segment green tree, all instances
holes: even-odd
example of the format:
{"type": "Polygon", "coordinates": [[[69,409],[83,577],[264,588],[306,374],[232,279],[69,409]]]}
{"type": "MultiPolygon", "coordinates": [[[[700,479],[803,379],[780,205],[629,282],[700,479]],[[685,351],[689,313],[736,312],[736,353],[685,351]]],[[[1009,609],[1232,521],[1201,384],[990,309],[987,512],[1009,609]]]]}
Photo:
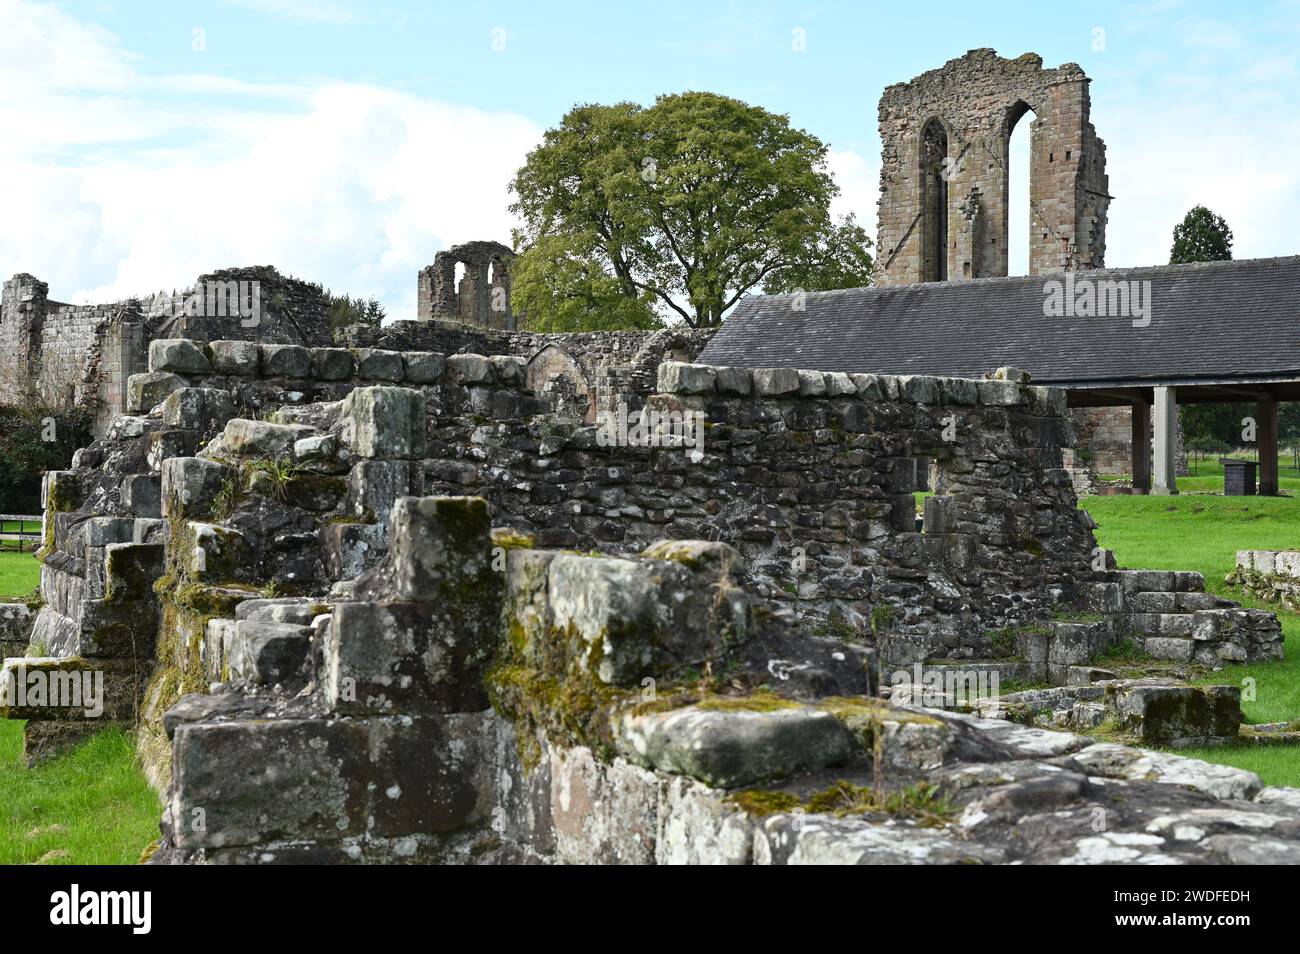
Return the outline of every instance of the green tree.
{"type": "Polygon", "coordinates": [[[360,328],[379,329],[386,314],[381,302],[373,297],[364,299],[359,296],[355,298],[349,295],[335,296],[327,292],[328,304],[325,318],[335,341],[343,341],[349,329],[360,328]]]}
{"type": "Polygon", "coordinates": [[[513,311],[522,316],[525,329],[541,332],[570,332],[624,330],[653,330],[664,326],[648,296],[627,297],[619,279],[605,270],[591,251],[562,236],[544,236],[516,258],[511,267],[511,300],[513,311]]]}
{"type": "Polygon", "coordinates": [[[1174,227],[1170,264],[1231,260],[1233,235],[1225,220],[1205,207],[1198,205],[1189,211],[1181,223],[1174,227]]]}
{"type": "Polygon", "coordinates": [[[867,237],[849,221],[833,223],[828,204],[838,191],[826,168],[827,145],[805,132],[791,127],[788,118],[715,93],[690,92],[659,97],[649,109],[631,103],[578,105],[531,152],[510,186],[518,200],[510,207],[525,223],[514,238],[525,256],[543,239],[558,240],[534,257],[531,281],[551,288],[545,295],[530,291],[529,323],[552,321],[547,309],[561,306],[589,281],[569,259],[584,255],[611,281],[599,284],[599,298],[610,292],[679,316],[691,327],[714,327],[742,295],[758,287],[841,287],[844,281],[869,281],[867,237]],[[802,284],[782,276],[785,271],[800,275],[802,284]]]}
{"type": "Polygon", "coordinates": [[[87,406],[53,406],[34,396],[24,404],[15,406],[0,405],[0,512],[32,514],[40,513],[41,476],[45,471],[67,469],[75,449],[89,444],[94,410],[87,406]]]}
{"type": "Polygon", "coordinates": [[[798,290],[809,291],[824,291],[865,286],[871,284],[873,261],[870,251],[871,241],[862,227],[858,225],[854,216],[850,214],[844,217],[798,255],[789,267],[782,269],[764,282],[764,290],[769,293],[784,293],[798,290]]]}
{"type": "MultiPolygon", "coordinates": [[[[1225,220],[1205,207],[1198,205],[1190,210],[1181,223],[1174,227],[1170,264],[1231,260],[1232,233],[1225,220]]],[[[1253,414],[1253,405],[1246,403],[1183,405],[1178,408],[1186,447],[1234,447],[1241,444],[1242,417],[1253,414]]]]}

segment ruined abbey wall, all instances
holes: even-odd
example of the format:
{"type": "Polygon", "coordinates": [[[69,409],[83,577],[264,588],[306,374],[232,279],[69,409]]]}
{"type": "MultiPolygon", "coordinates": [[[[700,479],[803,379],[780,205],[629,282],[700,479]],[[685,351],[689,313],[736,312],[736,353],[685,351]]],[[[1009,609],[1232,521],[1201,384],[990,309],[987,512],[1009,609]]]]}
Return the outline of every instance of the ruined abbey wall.
{"type": "MultiPolygon", "coordinates": [[[[6,606],[7,629],[30,628],[31,648],[4,671],[103,673],[108,697],[100,715],[0,701],[0,716],[26,719],[26,756],[37,762],[107,724],[134,726],[149,779],[169,796],[158,861],[787,861],[853,852],[854,826],[821,828],[830,842],[814,842],[732,799],[744,787],[793,776],[816,788],[847,777],[878,786],[880,758],[900,785],[978,755],[1013,761],[1041,751],[1041,734],[1018,748],[999,723],[922,717],[872,699],[884,667],[955,666],[1059,685],[1122,636],[1136,633],[1153,656],[1202,662],[1279,658],[1282,635],[1273,614],[1244,610],[1204,593],[1200,575],[1109,570],[1060,463],[1069,434],[1061,392],[1031,386],[1011,368],[983,381],[722,368],[661,359],[643,410],[661,415],[648,446],[602,434],[554,394],[531,386],[521,357],[158,339],[107,436],[77,453],[72,470],[47,475],[41,607],[35,618],[6,606]],[[933,461],[937,483],[919,528],[913,494],[917,460],[933,461]],[[1058,621],[1059,611],[1095,613],[1095,621],[1058,621]]],[[[1235,733],[1241,716],[1233,693],[1177,687],[1194,718],[1157,722],[1164,686],[1130,685],[1107,704],[1152,737],[1206,741],[1235,733]]],[[[935,860],[1048,858],[1072,843],[1054,836],[1041,848],[945,835],[880,851],[933,853],[935,860]]],[[[1056,732],[1062,752],[1088,753],[1090,772],[1151,784],[1151,769],[1084,738],[1056,732]]],[[[1204,784],[1248,799],[1261,792],[1255,777],[1229,769],[1204,784]]],[[[1174,758],[1161,770],[1183,779],[1191,771],[1174,758]]]]}
{"type": "Polygon", "coordinates": [[[1100,268],[1104,265],[1106,220],[1109,201],[1104,145],[1089,119],[1088,78],[1075,63],[1044,70],[1041,58],[1031,53],[1009,61],[990,49],[977,49],[906,82],[886,87],[879,104],[880,133],[883,144],[877,244],[877,284],[898,284],[1008,275],[1008,145],[1015,126],[1032,110],[1030,188],[1030,274],[1073,268],[1100,268]]]}
{"type": "Polygon", "coordinates": [[[282,276],[273,268],[260,266],[219,270],[201,276],[191,288],[100,304],[70,305],[49,299],[47,283],[22,273],[5,282],[0,304],[0,403],[21,404],[37,399],[53,407],[94,406],[96,416],[92,433],[102,437],[114,418],[126,411],[129,376],[146,370],[149,341],[170,335],[202,340],[233,339],[317,345],[333,342],[326,320],[327,299],[319,286],[282,276]]]}

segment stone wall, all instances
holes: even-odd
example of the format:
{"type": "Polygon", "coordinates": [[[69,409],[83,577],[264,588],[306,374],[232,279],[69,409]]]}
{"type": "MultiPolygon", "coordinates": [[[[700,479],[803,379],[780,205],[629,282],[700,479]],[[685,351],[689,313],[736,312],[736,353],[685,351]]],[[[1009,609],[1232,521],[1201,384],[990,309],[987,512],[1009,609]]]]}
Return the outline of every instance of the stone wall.
{"type": "Polygon", "coordinates": [[[672,329],[650,332],[539,333],[525,332],[491,332],[456,322],[434,320],[417,322],[398,321],[351,335],[349,345],[401,351],[428,351],[490,355],[512,355],[525,361],[525,384],[536,392],[547,388],[570,395],[578,417],[592,423],[598,414],[615,411],[621,403],[637,411],[655,387],[659,365],[666,360],[693,361],[712,337],[713,330],[672,329]]]}
{"type": "MultiPolygon", "coordinates": [[[[941,672],[987,671],[1063,683],[1136,628],[1151,652],[1185,641],[1198,659],[1275,658],[1281,641],[1275,618],[1204,596],[1198,576],[1108,570],[1059,462],[1067,428],[1061,392],[1032,387],[1009,368],[986,381],[731,369],[662,360],[644,410],[669,415],[652,446],[602,441],[598,427],[556,412],[562,400],[530,385],[520,357],[164,339],[150,342],[149,371],[129,379],[128,413],[45,484],[44,599],[30,636],[49,656],[8,662],[6,672],[107,675],[104,716],[0,700],[0,715],[26,719],[27,758],[34,763],[109,722],[137,725],[139,754],[154,785],[170,794],[159,861],[777,861],[923,853],[927,860],[1033,860],[1084,847],[1058,832],[1041,851],[997,836],[954,839],[952,832],[862,847],[863,830],[817,809],[834,797],[866,799],[890,817],[881,769],[894,787],[937,784],[969,760],[1042,758],[1044,741],[1087,760],[1087,773],[1144,786],[1194,776],[1209,797],[1255,797],[1261,786],[1248,772],[1130,757],[1122,746],[1036,728],[1023,744],[1010,723],[895,708],[875,699],[881,666],[918,665],[941,672]],[[934,461],[935,488],[919,530],[912,490],[918,461],[934,461]],[[815,817],[826,842],[808,841],[774,805],[815,817]],[[686,412],[705,414],[704,431],[672,429],[686,412]],[[231,764],[277,770],[230,773],[231,764]]],[[[1231,859],[1227,849],[1199,843],[1171,848],[1178,856],[1231,859]]],[[[1187,724],[1178,738],[1210,738],[1212,731],[1187,724]]],[[[1144,709],[1135,725],[1154,733],[1144,709]]]]}
{"type": "Polygon", "coordinates": [[[1101,268],[1104,264],[1106,220],[1109,200],[1104,147],[1089,119],[1088,78],[1076,63],[1044,70],[1040,56],[1029,53],[1010,61],[988,49],[977,49],[906,82],[886,87],[879,104],[880,133],[883,145],[877,240],[879,285],[1008,275],[1008,145],[1015,125],[1032,109],[1030,188],[1030,275],[1072,268],[1101,268]]]}
{"type": "Polygon", "coordinates": [[[49,299],[47,284],[23,273],[6,282],[0,304],[0,403],[20,404],[36,398],[54,406],[91,405],[95,407],[94,435],[103,437],[114,418],[126,411],[128,378],[146,368],[148,343],[156,337],[181,336],[197,340],[236,339],[321,346],[332,343],[333,337],[327,321],[329,298],[320,286],[284,276],[268,265],[220,270],[202,275],[190,288],[97,305],[67,305],[49,299]]]}
{"type": "MultiPolygon", "coordinates": [[[[669,362],[658,365],[656,389],[644,399],[647,411],[703,414],[703,447],[610,445],[595,424],[553,415],[546,390],[528,387],[527,368],[517,357],[265,346],[236,363],[234,343],[215,343],[207,353],[156,341],[155,372],[132,379],[133,413],[144,413],[178,387],[227,392],[233,409],[261,413],[281,405],[339,401],[369,381],[417,389],[428,411],[423,460],[396,479],[385,466],[373,465],[390,497],[369,500],[371,479],[362,477],[354,511],[386,512],[394,486],[404,493],[482,493],[496,522],[534,536],[542,546],[635,551],[662,537],[726,540],[753,564],[762,594],[845,634],[878,635],[899,659],[982,655],[983,632],[1042,615],[1069,598],[1092,557],[1094,542],[1078,510],[1059,456],[1066,433],[1061,393],[1008,381],[831,375],[809,372],[720,369],[669,362]],[[917,459],[936,462],[940,485],[927,505],[925,533],[919,531],[914,492],[917,459]]],[[[188,449],[196,444],[164,431],[157,439],[188,449]]]]}
{"type": "MultiPolygon", "coordinates": [[[[175,767],[154,864],[303,863],[577,863],[620,864],[1295,863],[1300,857],[1293,821],[1300,790],[1265,786],[1254,773],[1060,731],[872,698],[869,661],[763,620],[743,587],[744,560],[725,544],[679,542],[628,560],[510,548],[499,573],[484,500],[402,497],[392,511],[393,545],[385,564],[358,580],[350,599],[322,609],[294,600],[258,606],[234,623],[234,643],[254,648],[244,680],[182,699],[165,717],[175,767]]],[[[1092,693],[1144,738],[1200,741],[1239,722],[1237,691],[1129,681],[1104,684],[1092,693]]],[[[1037,697],[1015,706],[1044,708],[1037,697]]]]}
{"type": "Polygon", "coordinates": [[[1284,550],[1280,551],[1254,550],[1237,552],[1234,571],[1226,578],[1228,582],[1240,585],[1257,598],[1270,602],[1278,603],[1292,610],[1300,610],[1300,550],[1284,550]]]}

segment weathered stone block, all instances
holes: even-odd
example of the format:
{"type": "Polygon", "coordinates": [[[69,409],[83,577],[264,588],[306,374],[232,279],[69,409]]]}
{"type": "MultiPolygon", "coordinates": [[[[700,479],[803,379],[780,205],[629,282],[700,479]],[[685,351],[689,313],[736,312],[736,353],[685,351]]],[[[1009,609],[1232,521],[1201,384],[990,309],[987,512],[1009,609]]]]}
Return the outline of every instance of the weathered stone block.
{"type": "Polygon", "coordinates": [[[716,375],[716,386],[719,393],[726,395],[749,396],[753,389],[753,380],[752,373],[749,369],[741,368],[719,367],[715,369],[716,375]]]}
{"type": "Polygon", "coordinates": [[[369,759],[369,730],[364,722],[286,719],[181,724],[174,731],[174,786],[169,812],[175,840],[182,850],[263,844],[279,840],[314,839],[329,842],[344,836],[365,834],[369,759]]]}
{"type": "Polygon", "coordinates": [[[229,391],[207,388],[181,388],[171,393],[163,403],[162,416],[165,427],[192,430],[205,434],[212,434],[235,415],[232,395],[229,391]]]}
{"type": "Polygon", "coordinates": [[[522,385],[525,379],[525,365],[521,359],[512,355],[493,355],[487,358],[493,369],[496,382],[501,385],[513,386],[522,385]]]}
{"type": "Polygon", "coordinates": [[[618,758],[608,765],[597,761],[589,750],[581,747],[565,751],[550,750],[551,804],[557,855],[564,862],[582,864],[649,864],[654,862],[661,784],[654,774],[618,758]]]}
{"type": "Polygon", "coordinates": [[[180,429],[167,429],[148,432],[145,436],[145,455],[147,464],[151,472],[155,474],[161,473],[163,462],[172,458],[193,456],[197,448],[197,432],[180,429]]]}
{"type": "Polygon", "coordinates": [[[402,354],[404,365],[404,377],[407,382],[414,384],[430,384],[435,383],[441,378],[445,365],[445,356],[436,352],[406,352],[402,354]]]}
{"type": "Polygon", "coordinates": [[[238,456],[263,459],[291,458],[295,442],[314,435],[314,429],[304,425],[276,424],[263,421],[234,418],[226,424],[223,434],[224,449],[229,453],[238,456]]]}
{"type": "Polygon", "coordinates": [[[1237,739],[1242,718],[1240,706],[1240,688],[1235,686],[1194,686],[1171,684],[1161,680],[1132,680],[1107,685],[1106,705],[1116,712],[1124,728],[1135,733],[1144,741],[1179,745],[1200,744],[1237,739]]]}
{"type": "Polygon", "coordinates": [[[373,460],[359,462],[352,467],[348,476],[348,507],[351,514],[367,523],[388,524],[393,508],[398,498],[410,495],[417,489],[413,484],[412,464],[405,461],[373,460]]]}
{"type": "Polygon", "coordinates": [[[492,795],[494,778],[490,756],[490,722],[493,717],[476,713],[459,715],[377,717],[370,720],[369,754],[373,783],[368,824],[372,835],[389,836],[450,832],[485,819],[496,805],[492,795]]]}
{"type": "Polygon", "coordinates": [[[882,389],[879,377],[873,374],[860,374],[854,373],[849,376],[854,385],[858,397],[865,401],[880,401],[885,397],[885,393],[882,389]]]}
{"type": "Polygon", "coordinates": [[[1159,637],[1149,637],[1141,641],[1144,651],[1153,658],[1183,661],[1191,660],[1195,646],[1194,641],[1189,638],[1159,637]]]}
{"type": "Polygon", "coordinates": [[[380,564],[386,552],[386,524],[335,523],[322,528],[321,534],[327,574],[331,580],[343,580],[352,579],[380,564]]]}
{"type": "Polygon", "coordinates": [[[128,381],[127,408],[130,413],[148,414],[173,391],[185,385],[184,379],[170,372],[148,373],[131,375],[128,381]]]}
{"type": "Polygon", "coordinates": [[[567,665],[612,685],[632,685],[644,677],[662,675],[721,656],[728,645],[744,640],[749,633],[751,607],[743,591],[719,591],[684,566],[673,562],[561,555],[550,563],[549,594],[556,638],[564,641],[567,665]]]}
{"type": "Polygon", "coordinates": [[[393,382],[402,381],[404,374],[404,366],[401,352],[365,348],[355,350],[357,376],[363,379],[393,382]]]}
{"type": "Polygon", "coordinates": [[[744,812],[727,803],[720,792],[687,778],[675,777],[667,782],[660,795],[660,815],[655,862],[661,865],[743,865],[751,862],[754,820],[744,812]]]}
{"type": "Polygon", "coordinates": [[[119,493],[123,504],[136,518],[158,518],[162,516],[161,505],[161,475],[145,474],[143,475],[128,475],[122,479],[119,493]]]}
{"type": "Polygon", "coordinates": [[[824,374],[820,371],[804,370],[799,370],[800,386],[800,396],[817,397],[825,396],[827,388],[824,374]]]}
{"type": "Polygon", "coordinates": [[[977,381],[965,378],[944,377],[939,379],[940,391],[942,403],[946,405],[973,405],[979,402],[979,395],[977,381]]]}
{"type": "Polygon", "coordinates": [[[352,352],[344,348],[312,348],[310,352],[313,377],[323,381],[343,381],[352,377],[355,365],[352,352]]]}
{"type": "Polygon", "coordinates": [[[160,544],[141,544],[130,542],[109,543],[105,547],[104,565],[105,573],[105,600],[109,602],[144,601],[154,601],[153,585],[163,575],[165,547],[160,544]]]}
{"type": "Polygon", "coordinates": [[[455,354],[447,357],[444,372],[447,380],[452,383],[467,384],[490,384],[494,379],[494,368],[485,356],[473,354],[455,354]]]}
{"type": "Polygon", "coordinates": [[[422,393],[413,389],[378,386],[354,389],[345,399],[341,417],[341,438],[344,445],[357,456],[365,458],[379,457],[413,459],[423,456],[425,445],[425,399],[422,393]]]}
{"type": "Polygon", "coordinates": [[[259,348],[257,342],[237,340],[221,340],[210,343],[213,369],[217,374],[244,377],[256,376],[259,372],[260,356],[259,348]]]}
{"type": "Polygon", "coordinates": [[[979,403],[995,407],[1009,407],[1025,403],[1026,399],[1019,384],[1008,381],[981,380],[976,383],[979,395],[979,403]]]}
{"type": "Polygon", "coordinates": [[[262,377],[297,379],[310,377],[312,370],[312,361],[310,349],[296,345],[264,344],[260,346],[260,369],[262,377]]]}
{"type": "Polygon", "coordinates": [[[335,609],[326,648],[326,696],[332,711],[347,714],[385,714],[435,712],[474,712],[487,708],[488,702],[483,680],[496,645],[496,601],[481,606],[464,599],[437,603],[339,603],[335,609]]]}
{"type": "Polygon", "coordinates": [[[336,436],[328,434],[308,437],[296,440],[293,446],[293,458],[300,462],[323,461],[333,460],[337,455],[339,448],[339,442],[336,436]]]}
{"type": "Polygon", "coordinates": [[[267,622],[255,620],[242,620],[237,622],[228,658],[230,677],[235,680],[246,680],[257,685],[280,685],[287,686],[305,681],[306,676],[305,667],[309,656],[312,634],[311,626],[280,622],[267,622]]]}
{"type": "Polygon", "coordinates": [[[900,375],[898,379],[900,390],[900,399],[907,402],[923,404],[938,404],[941,392],[939,379],[931,376],[915,375],[900,375]]]}
{"type": "Polygon", "coordinates": [[[492,568],[491,526],[486,501],[478,497],[403,497],[394,504],[390,529],[390,556],[387,577],[394,599],[426,601],[442,604],[468,601],[466,605],[496,603],[487,609],[493,613],[500,607],[502,576],[492,568]]]}
{"type": "Polygon", "coordinates": [[[845,728],[828,712],[796,705],[750,710],[743,708],[746,700],[738,700],[735,708],[711,709],[701,706],[643,714],[623,714],[616,724],[616,741],[621,754],[638,765],[692,777],[714,787],[730,788],[799,775],[848,760],[852,750],[845,728]]]}
{"type": "Polygon", "coordinates": [[[133,518],[103,517],[93,517],[85,521],[83,528],[83,542],[87,547],[103,547],[110,543],[118,543],[129,542],[132,538],[133,518]]]}
{"type": "Polygon", "coordinates": [[[679,394],[715,394],[717,379],[716,371],[712,366],[669,361],[660,365],[658,369],[657,390],[662,393],[679,394]]]}
{"type": "Polygon", "coordinates": [[[190,457],[175,457],[163,461],[161,477],[162,513],[164,517],[181,517],[204,516],[209,512],[212,502],[221,491],[227,476],[227,467],[213,461],[190,457]]]}
{"type": "Polygon", "coordinates": [[[754,369],[752,373],[755,394],[760,397],[778,396],[797,393],[800,385],[799,373],[795,370],[787,368],[775,368],[773,369],[754,369]]]}
{"type": "Polygon", "coordinates": [[[148,366],[150,373],[169,372],[192,375],[212,374],[211,362],[200,345],[196,342],[184,339],[155,339],[149,343],[148,366]]]}

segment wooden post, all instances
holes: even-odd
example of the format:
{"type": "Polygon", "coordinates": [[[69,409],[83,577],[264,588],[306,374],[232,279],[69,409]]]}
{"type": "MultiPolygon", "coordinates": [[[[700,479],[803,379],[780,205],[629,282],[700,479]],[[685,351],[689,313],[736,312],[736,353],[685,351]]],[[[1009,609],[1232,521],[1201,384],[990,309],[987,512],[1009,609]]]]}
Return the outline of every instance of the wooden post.
{"type": "Polygon", "coordinates": [[[1146,400],[1139,398],[1132,404],[1131,421],[1131,441],[1132,487],[1135,493],[1149,494],[1151,486],[1151,420],[1150,405],[1146,400]]]}
{"type": "Polygon", "coordinates": [[[1279,491],[1278,460],[1278,443],[1279,437],[1277,401],[1273,396],[1259,398],[1256,407],[1256,419],[1260,475],[1258,495],[1277,496],[1279,491]]]}

